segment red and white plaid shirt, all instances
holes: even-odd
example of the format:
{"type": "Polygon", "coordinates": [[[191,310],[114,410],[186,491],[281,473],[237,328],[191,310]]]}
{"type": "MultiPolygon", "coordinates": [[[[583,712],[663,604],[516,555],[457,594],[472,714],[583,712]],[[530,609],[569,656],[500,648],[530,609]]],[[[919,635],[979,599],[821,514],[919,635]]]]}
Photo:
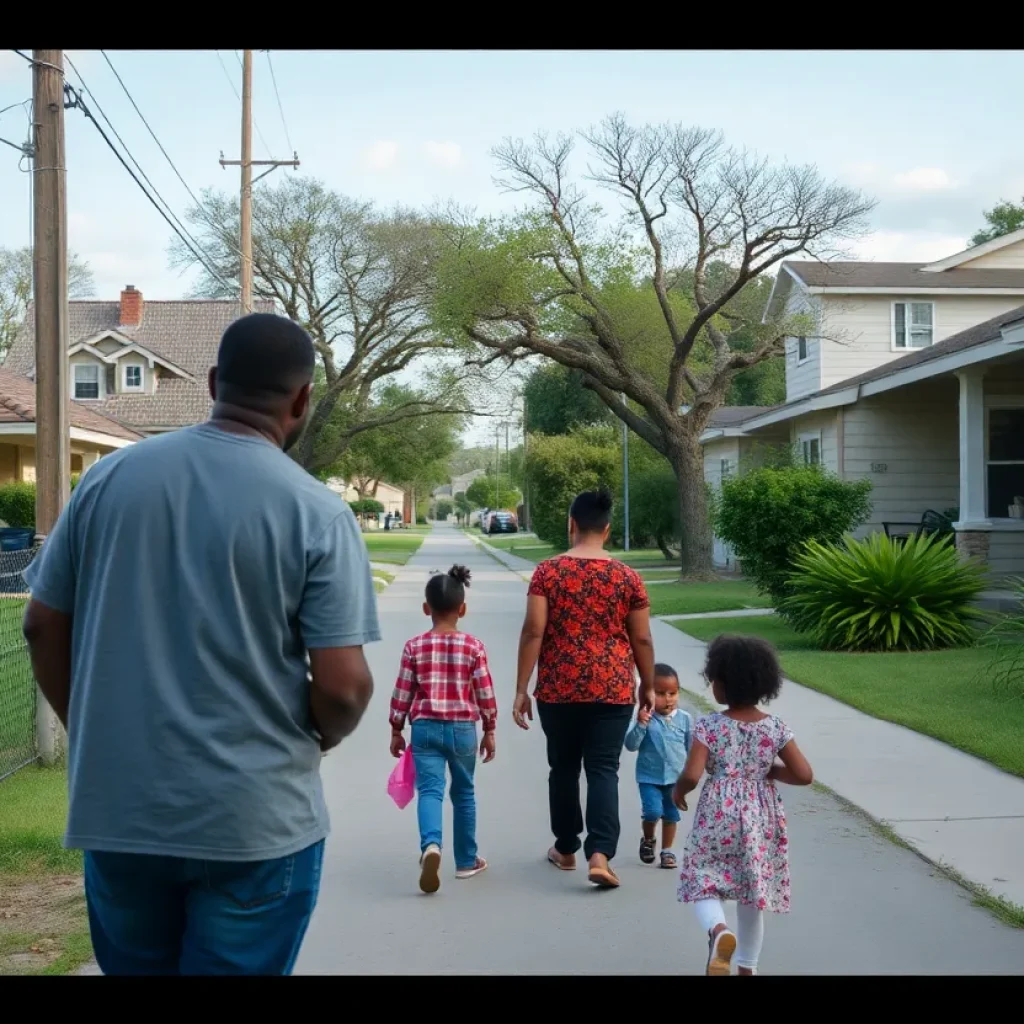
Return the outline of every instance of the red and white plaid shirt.
{"type": "Polygon", "coordinates": [[[469,634],[427,632],[408,641],[404,647],[400,669],[390,704],[390,719],[393,726],[403,728],[405,720],[430,719],[454,722],[482,720],[484,732],[495,730],[497,714],[497,703],[483,643],[469,634]]]}

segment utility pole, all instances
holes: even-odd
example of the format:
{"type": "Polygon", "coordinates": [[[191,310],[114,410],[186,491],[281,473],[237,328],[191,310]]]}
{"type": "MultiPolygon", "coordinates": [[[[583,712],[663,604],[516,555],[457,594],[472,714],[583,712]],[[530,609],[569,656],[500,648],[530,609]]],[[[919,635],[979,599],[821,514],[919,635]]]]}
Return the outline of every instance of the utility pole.
{"type": "Polygon", "coordinates": [[[531,528],[530,523],[529,484],[527,469],[528,455],[528,441],[527,424],[528,420],[527,409],[527,398],[524,391],[523,398],[523,410],[522,421],[523,443],[523,472],[524,494],[524,511],[525,527],[528,532],[531,528]]]}
{"type": "Polygon", "coordinates": [[[499,509],[500,489],[500,423],[496,427],[496,462],[495,485],[495,511],[499,509]]]}
{"type": "MultiPolygon", "coordinates": [[[[630,547],[629,486],[628,428],[624,419],[622,424],[624,487],[624,551],[629,553],[630,547]]],[[[623,393],[622,400],[624,407],[626,404],[626,397],[623,393]]]]}
{"type": "Polygon", "coordinates": [[[247,49],[243,51],[242,71],[243,75],[242,97],[241,160],[224,160],[222,151],[220,162],[222,167],[241,166],[240,223],[240,297],[243,314],[252,313],[253,270],[252,255],[252,167],[265,165],[269,169],[259,176],[258,180],[280,166],[299,167],[299,161],[295,152],[291,161],[252,161],[252,51],[247,49]]]}
{"type": "MultiPolygon", "coordinates": [[[[35,322],[36,410],[36,536],[44,539],[52,530],[70,495],[70,452],[68,374],[68,292],[63,50],[33,49],[33,289],[35,322]]],[[[57,725],[54,713],[40,693],[36,697],[36,744],[43,763],[53,763],[57,754],[57,725]]]]}

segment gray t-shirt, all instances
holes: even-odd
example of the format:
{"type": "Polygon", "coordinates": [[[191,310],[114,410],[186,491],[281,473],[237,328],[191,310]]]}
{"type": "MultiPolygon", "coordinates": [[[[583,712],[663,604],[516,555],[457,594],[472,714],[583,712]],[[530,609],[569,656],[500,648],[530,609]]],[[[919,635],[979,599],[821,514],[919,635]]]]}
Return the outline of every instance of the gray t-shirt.
{"type": "Polygon", "coordinates": [[[349,506],[266,440],[202,425],[154,437],[101,459],[85,476],[25,577],[35,600],[73,616],[72,683],[69,716],[69,815],[65,843],[70,848],[222,860],[252,861],[287,856],[325,837],[330,829],[319,774],[321,755],[310,722],[307,649],[363,645],[381,638],[367,550],[349,506]]]}

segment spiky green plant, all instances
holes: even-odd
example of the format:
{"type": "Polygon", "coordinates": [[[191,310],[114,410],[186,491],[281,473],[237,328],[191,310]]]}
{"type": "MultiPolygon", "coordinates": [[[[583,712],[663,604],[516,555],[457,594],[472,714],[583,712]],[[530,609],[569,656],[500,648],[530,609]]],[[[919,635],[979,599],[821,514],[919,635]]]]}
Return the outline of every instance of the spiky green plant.
{"type": "Polygon", "coordinates": [[[972,605],[986,586],[984,567],[979,562],[962,560],[950,538],[923,534],[898,542],[876,532],[862,541],[848,536],[840,544],[827,546],[811,540],[794,562],[794,572],[789,577],[791,592],[780,609],[798,631],[806,633],[823,649],[857,651],[924,650],[967,645],[974,641],[975,624],[982,614],[972,605]]]}
{"type": "Polygon", "coordinates": [[[1024,579],[1017,578],[1007,581],[1013,588],[1019,605],[1015,612],[999,617],[982,638],[982,644],[992,649],[992,660],[985,670],[986,679],[996,690],[1013,699],[1024,699],[1024,579]]]}

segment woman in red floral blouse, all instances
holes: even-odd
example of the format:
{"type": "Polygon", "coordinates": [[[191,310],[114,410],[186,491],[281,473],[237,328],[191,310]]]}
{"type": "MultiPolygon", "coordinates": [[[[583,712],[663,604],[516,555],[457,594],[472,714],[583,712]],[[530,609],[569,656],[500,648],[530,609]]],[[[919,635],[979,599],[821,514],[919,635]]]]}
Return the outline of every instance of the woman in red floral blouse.
{"type": "Polygon", "coordinates": [[[637,696],[637,671],[642,705],[653,710],[654,653],[650,630],[648,597],[642,580],[633,569],[609,557],[604,550],[610,531],[612,500],[607,490],[579,494],[571,506],[569,521],[570,552],[540,563],[534,573],[528,593],[527,612],[520,640],[514,721],[525,730],[533,716],[528,685],[536,665],[537,681],[534,693],[540,722],[547,741],[551,827],[556,839],[547,859],[560,870],[574,870],[584,824],[580,805],[579,780],[581,765],[587,776],[586,839],[584,845],[590,883],[607,888],[618,888],[619,880],[608,864],[616,853],[619,835],[618,774],[620,755],[637,696]]]}

